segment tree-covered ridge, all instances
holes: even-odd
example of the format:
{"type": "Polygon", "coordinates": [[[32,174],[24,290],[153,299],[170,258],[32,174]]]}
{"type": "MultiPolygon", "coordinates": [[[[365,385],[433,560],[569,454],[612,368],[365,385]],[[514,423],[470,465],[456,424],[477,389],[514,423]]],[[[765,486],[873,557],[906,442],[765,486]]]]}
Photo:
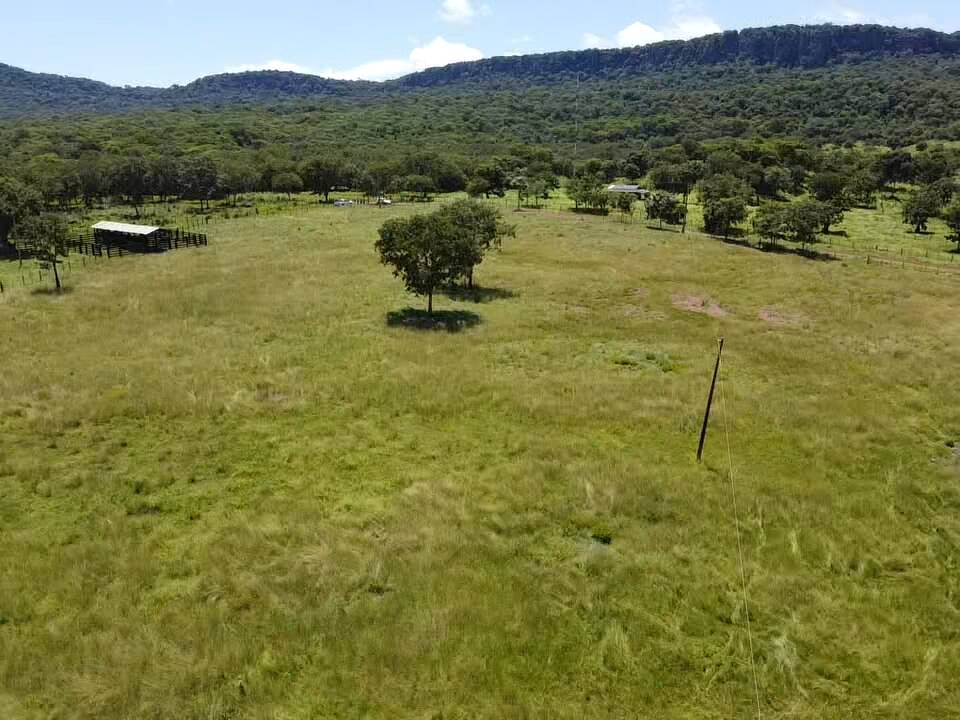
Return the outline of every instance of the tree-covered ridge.
{"type": "Polygon", "coordinates": [[[120,88],[89,80],[29,72],[0,63],[0,118],[73,113],[110,113],[134,110],[166,109],[233,104],[273,104],[287,100],[335,98],[354,100],[400,96],[427,88],[458,92],[526,90],[566,83],[579,76],[598,82],[617,81],[609,90],[617,91],[622,83],[639,83],[667,72],[661,80],[672,82],[676,90],[687,90],[684,75],[689,71],[745,65],[753,69],[814,69],[896,59],[898,64],[885,67],[888,75],[898,75],[897,67],[905,60],[956,63],[960,57],[960,33],[948,34],[922,29],[903,29],[873,25],[845,26],[820,25],[816,26],[785,26],[725,32],[688,41],[674,41],[627,49],[570,51],[535,55],[502,57],[435,68],[383,83],[341,81],[288,72],[269,71],[209,76],[184,86],[165,88],[120,88]]]}
{"type": "Polygon", "coordinates": [[[831,64],[888,57],[932,56],[953,57],[960,55],[960,33],[948,34],[926,29],[904,29],[874,25],[836,26],[832,25],[800,26],[791,25],[729,31],[686,41],[669,41],[646,46],[622,49],[598,49],[519,56],[500,57],[430,69],[402,78],[394,83],[407,87],[430,87],[464,81],[480,81],[492,79],[560,79],[580,73],[600,78],[620,78],[641,72],[744,62],[786,68],[820,68],[831,64]]]}

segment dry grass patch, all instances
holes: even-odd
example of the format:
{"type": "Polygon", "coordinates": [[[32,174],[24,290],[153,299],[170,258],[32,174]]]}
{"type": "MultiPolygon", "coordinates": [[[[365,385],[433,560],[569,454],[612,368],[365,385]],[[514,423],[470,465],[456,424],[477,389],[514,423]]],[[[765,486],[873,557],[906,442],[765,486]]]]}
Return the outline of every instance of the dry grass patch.
{"type": "Polygon", "coordinates": [[[725,318],[729,316],[730,312],[715,302],[707,298],[699,296],[684,294],[675,294],[672,298],[672,304],[676,308],[684,311],[707,315],[714,318],[725,318]]]}

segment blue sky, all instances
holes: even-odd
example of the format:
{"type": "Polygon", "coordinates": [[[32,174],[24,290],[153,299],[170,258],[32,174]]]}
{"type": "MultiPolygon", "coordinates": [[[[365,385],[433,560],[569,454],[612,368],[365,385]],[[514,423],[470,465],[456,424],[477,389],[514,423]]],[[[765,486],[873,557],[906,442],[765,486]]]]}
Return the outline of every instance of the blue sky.
{"type": "Polygon", "coordinates": [[[36,71],[82,76],[117,84],[164,86],[219,72],[270,67],[344,78],[386,79],[435,65],[499,55],[594,47],[632,46],[667,39],[692,37],[720,30],[781,23],[862,22],[931,27],[951,32],[960,30],[960,4],[954,0],[920,0],[908,3],[885,0],[812,0],[797,5],[748,0],[667,0],[658,4],[631,0],[596,5],[582,0],[413,0],[382,2],[369,0],[254,2],[243,0],[159,0],[149,3],[132,0],[38,0],[23,2],[8,1],[0,14],[3,27],[0,61],[36,71]]]}

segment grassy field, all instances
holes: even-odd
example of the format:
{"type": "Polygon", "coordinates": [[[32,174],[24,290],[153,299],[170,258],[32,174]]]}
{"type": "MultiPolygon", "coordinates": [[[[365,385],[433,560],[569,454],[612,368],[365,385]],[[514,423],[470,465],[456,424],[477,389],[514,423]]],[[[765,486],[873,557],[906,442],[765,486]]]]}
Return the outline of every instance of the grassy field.
{"type": "Polygon", "coordinates": [[[763,718],[950,718],[960,706],[960,400],[960,321],[957,280],[859,263],[819,262],[552,210],[511,214],[519,236],[480,268],[481,300],[438,298],[446,328],[423,330],[405,326],[405,307],[422,307],[376,259],[372,246],[379,222],[410,210],[356,207],[231,220],[213,225],[210,248],[98,263],[70,273],[63,297],[16,288],[0,297],[0,492],[0,718],[144,718],[746,718],[756,716],[724,427],[728,425],[763,718]],[[723,381],[703,467],[693,457],[718,338],[728,341],[723,381]]]}

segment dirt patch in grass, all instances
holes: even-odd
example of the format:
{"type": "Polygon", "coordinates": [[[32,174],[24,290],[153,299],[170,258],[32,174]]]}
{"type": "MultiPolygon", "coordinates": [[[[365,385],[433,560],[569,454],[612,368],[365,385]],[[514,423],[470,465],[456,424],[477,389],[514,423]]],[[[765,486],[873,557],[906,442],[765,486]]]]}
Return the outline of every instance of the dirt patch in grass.
{"type": "Polygon", "coordinates": [[[711,300],[699,296],[675,294],[672,299],[673,306],[678,309],[690,312],[707,315],[716,318],[724,318],[729,316],[730,312],[711,300]]]}
{"type": "Polygon", "coordinates": [[[771,325],[782,327],[794,327],[803,325],[808,321],[807,317],[799,313],[788,312],[769,307],[761,309],[758,313],[759,319],[771,325]]]}

